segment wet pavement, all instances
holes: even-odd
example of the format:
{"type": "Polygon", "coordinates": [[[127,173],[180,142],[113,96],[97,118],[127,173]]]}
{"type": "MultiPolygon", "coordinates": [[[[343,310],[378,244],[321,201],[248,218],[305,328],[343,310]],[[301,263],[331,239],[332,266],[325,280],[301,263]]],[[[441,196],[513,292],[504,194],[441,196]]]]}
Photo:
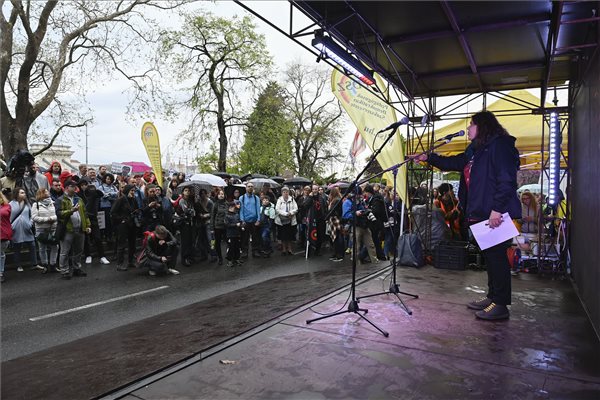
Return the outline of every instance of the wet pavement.
{"type": "MultiPolygon", "coordinates": [[[[497,322],[477,321],[464,304],[484,293],[486,272],[441,270],[428,266],[420,270],[400,268],[398,278],[401,290],[419,295],[418,299],[401,296],[414,315],[408,315],[393,295],[385,295],[361,300],[360,306],[369,309],[367,318],[390,333],[387,338],[355,314],[345,314],[306,324],[306,319],[343,308],[349,292],[345,289],[307,309],[307,303],[349,283],[349,267],[345,264],[330,270],[275,278],[105,332],[2,363],[2,398],[88,398],[110,393],[109,398],[140,399],[356,399],[379,398],[426,399],[506,399],[600,399],[600,344],[570,283],[534,275],[522,275],[513,278],[513,301],[510,320],[497,322]]],[[[358,296],[386,290],[390,284],[388,270],[357,286],[358,296]]],[[[372,266],[359,271],[362,277],[377,270],[372,266]]]]}
{"type": "MultiPolygon", "coordinates": [[[[463,304],[483,291],[484,272],[439,270],[428,267],[421,270],[400,269],[401,290],[418,294],[420,299],[402,298],[413,311],[412,317],[406,314],[395,297],[388,295],[361,300],[360,305],[369,309],[368,319],[390,333],[388,339],[355,314],[346,314],[307,324],[305,320],[319,316],[309,310],[301,311],[260,333],[169,375],[130,392],[121,398],[136,399],[357,399],[379,398],[424,399],[600,399],[600,344],[569,282],[528,275],[513,278],[513,301],[511,320],[499,322],[478,321],[463,304]],[[234,364],[222,364],[220,360],[231,360],[234,364]]],[[[387,289],[388,283],[380,277],[358,286],[358,296],[387,289]]],[[[335,311],[343,306],[347,296],[345,292],[314,307],[319,312],[335,311]]]]}

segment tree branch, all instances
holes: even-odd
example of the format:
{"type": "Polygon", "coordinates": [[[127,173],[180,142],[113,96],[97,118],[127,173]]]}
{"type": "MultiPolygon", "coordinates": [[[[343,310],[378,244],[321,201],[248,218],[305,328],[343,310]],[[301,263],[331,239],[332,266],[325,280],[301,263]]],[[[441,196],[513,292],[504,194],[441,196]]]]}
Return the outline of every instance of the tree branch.
{"type": "Polygon", "coordinates": [[[71,124],[64,124],[59,127],[53,135],[50,141],[44,146],[39,150],[31,154],[35,157],[52,147],[55,140],[63,129],[68,127],[69,128],[74,128],[86,126],[87,124],[88,123],[92,121],[92,119],[88,119],[82,123],[73,125],[71,124]]]}

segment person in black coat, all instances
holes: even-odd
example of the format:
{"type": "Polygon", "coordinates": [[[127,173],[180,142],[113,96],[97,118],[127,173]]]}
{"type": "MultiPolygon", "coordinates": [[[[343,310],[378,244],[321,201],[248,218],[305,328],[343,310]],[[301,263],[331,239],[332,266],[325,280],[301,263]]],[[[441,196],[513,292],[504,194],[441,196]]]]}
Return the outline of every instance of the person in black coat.
{"type": "MultiPolygon", "coordinates": [[[[426,161],[430,164],[445,171],[460,171],[459,203],[465,215],[465,226],[487,220],[491,228],[495,228],[504,223],[512,223],[512,219],[521,218],[521,208],[517,193],[517,184],[516,175],[520,164],[518,151],[515,146],[515,139],[499,123],[493,113],[484,111],[473,115],[468,131],[468,137],[471,141],[465,152],[455,156],[445,157],[434,154],[412,157],[417,161],[426,161]],[[502,214],[508,212],[511,219],[506,220],[502,220],[502,214]]],[[[477,310],[476,315],[479,319],[492,320],[505,319],[510,316],[507,306],[511,304],[511,278],[507,250],[511,244],[510,240],[482,251],[487,262],[488,282],[488,293],[486,297],[466,305],[471,309],[477,310]]]]}
{"type": "Polygon", "coordinates": [[[387,220],[385,203],[383,197],[377,192],[374,189],[372,185],[366,185],[364,189],[365,202],[366,206],[372,213],[375,218],[371,218],[369,221],[369,228],[371,232],[373,241],[375,247],[377,258],[380,260],[385,260],[386,256],[383,251],[382,243],[384,238],[384,224],[387,220]]]}
{"type": "Polygon", "coordinates": [[[117,270],[121,271],[125,271],[130,267],[134,267],[133,260],[134,262],[136,232],[141,223],[141,211],[135,198],[136,187],[133,185],[126,185],[124,191],[124,195],[118,198],[113,205],[111,209],[111,216],[113,220],[113,226],[116,226],[117,236],[117,270]],[[128,264],[124,266],[124,255],[126,244],[128,247],[128,264]]]}

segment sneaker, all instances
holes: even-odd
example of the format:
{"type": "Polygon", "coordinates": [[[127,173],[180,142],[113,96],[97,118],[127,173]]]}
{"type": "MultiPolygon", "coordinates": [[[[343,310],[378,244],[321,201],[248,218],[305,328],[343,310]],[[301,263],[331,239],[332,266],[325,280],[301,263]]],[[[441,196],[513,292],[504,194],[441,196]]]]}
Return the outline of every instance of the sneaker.
{"type": "Polygon", "coordinates": [[[92,262],[92,258],[91,256],[87,256],[85,260],[86,265],[87,264],[91,264],[92,262]]]}
{"type": "Polygon", "coordinates": [[[476,317],[481,319],[488,320],[494,320],[509,319],[509,311],[507,307],[503,305],[498,305],[492,302],[489,306],[482,310],[475,313],[476,317]]]}
{"type": "Polygon", "coordinates": [[[170,268],[166,271],[169,273],[175,275],[179,275],[180,273],[179,271],[171,268],[170,268]]]}
{"type": "Polygon", "coordinates": [[[81,269],[79,268],[73,270],[73,276],[80,277],[86,277],[87,275],[87,273],[81,269]]]}
{"type": "Polygon", "coordinates": [[[338,258],[335,256],[333,256],[329,258],[330,261],[334,261],[338,258]]]}
{"type": "Polygon", "coordinates": [[[150,276],[156,276],[157,274],[155,271],[151,270],[149,270],[148,273],[150,276]]]}
{"type": "Polygon", "coordinates": [[[24,270],[22,266],[19,266],[17,269],[18,272],[24,272],[24,270]]]}
{"type": "Polygon", "coordinates": [[[488,307],[492,302],[492,300],[486,297],[484,297],[476,301],[473,301],[467,304],[467,308],[474,310],[482,310],[488,307]]]}
{"type": "Polygon", "coordinates": [[[344,258],[342,257],[337,257],[339,258],[335,258],[331,261],[337,262],[340,262],[344,260],[344,258]]]}
{"type": "Polygon", "coordinates": [[[100,263],[106,265],[110,264],[109,260],[105,257],[101,257],[100,259],[100,263]]]}
{"type": "Polygon", "coordinates": [[[244,262],[245,261],[239,260],[234,260],[233,263],[239,266],[241,266],[244,262]]]}
{"type": "Polygon", "coordinates": [[[45,268],[42,266],[40,265],[36,265],[34,266],[30,269],[35,270],[44,271],[45,268]]]}
{"type": "Polygon", "coordinates": [[[345,251],[346,254],[351,254],[352,251],[351,248],[347,248],[345,251]]]}

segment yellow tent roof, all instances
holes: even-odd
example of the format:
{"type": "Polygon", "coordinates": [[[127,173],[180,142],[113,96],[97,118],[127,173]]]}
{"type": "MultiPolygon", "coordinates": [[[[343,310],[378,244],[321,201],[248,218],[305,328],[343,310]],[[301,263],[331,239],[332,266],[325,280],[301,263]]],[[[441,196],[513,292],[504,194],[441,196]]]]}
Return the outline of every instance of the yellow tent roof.
{"type": "MultiPolygon", "coordinates": [[[[542,115],[525,114],[510,116],[497,116],[499,121],[508,132],[517,139],[516,145],[521,155],[521,167],[539,169],[539,164],[535,164],[541,160],[541,143],[543,119],[542,115]]],[[[436,152],[442,155],[451,155],[463,152],[469,143],[466,133],[465,136],[455,138],[449,143],[439,148],[436,152]]],[[[466,129],[470,122],[469,116],[435,131],[435,140],[440,139],[447,135],[466,129]]],[[[488,111],[495,112],[503,110],[513,110],[523,108],[515,104],[508,96],[494,102],[487,107],[488,111]]],[[[526,90],[513,90],[508,95],[526,102],[539,105],[539,99],[526,90]]],[[[567,155],[568,146],[566,133],[563,137],[562,150],[567,155]]],[[[552,107],[552,104],[546,103],[546,107],[552,107]]],[[[545,126],[545,136],[549,129],[545,126]]],[[[545,144],[547,145],[548,139],[546,135],[545,144]]],[[[425,139],[422,144],[428,144],[425,139]]]]}

